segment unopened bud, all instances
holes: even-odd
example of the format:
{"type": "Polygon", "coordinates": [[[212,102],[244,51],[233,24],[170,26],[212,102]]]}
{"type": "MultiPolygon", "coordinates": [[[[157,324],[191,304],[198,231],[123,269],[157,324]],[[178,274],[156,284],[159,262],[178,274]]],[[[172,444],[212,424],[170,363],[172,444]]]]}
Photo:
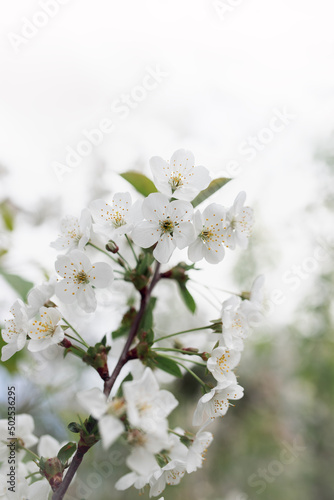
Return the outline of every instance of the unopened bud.
{"type": "Polygon", "coordinates": [[[63,473],[64,467],[60,460],[56,457],[52,458],[46,460],[41,458],[40,463],[40,469],[41,473],[45,476],[49,483],[53,491],[56,491],[62,482],[63,478],[63,473]]]}
{"type": "Polygon", "coordinates": [[[109,240],[105,247],[107,251],[108,251],[114,254],[118,253],[119,249],[118,245],[112,240],[109,240]]]}

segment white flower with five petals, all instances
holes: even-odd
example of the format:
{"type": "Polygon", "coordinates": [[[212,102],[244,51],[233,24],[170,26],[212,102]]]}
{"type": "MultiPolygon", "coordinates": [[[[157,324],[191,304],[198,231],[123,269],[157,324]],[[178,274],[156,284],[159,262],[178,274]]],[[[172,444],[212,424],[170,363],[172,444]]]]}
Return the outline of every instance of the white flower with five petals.
{"type": "Polygon", "coordinates": [[[81,214],[80,219],[70,216],[65,217],[61,222],[61,235],[54,241],[49,245],[59,251],[65,250],[68,251],[75,249],[83,250],[90,238],[92,222],[90,213],[88,209],[84,209],[81,214]]]}
{"type": "Polygon", "coordinates": [[[102,199],[95,200],[89,206],[94,222],[111,238],[117,235],[123,235],[128,233],[133,229],[135,221],[140,220],[140,203],[139,201],[132,204],[131,195],[127,192],[123,193],[116,193],[113,197],[112,202],[110,205],[102,199]]]}
{"type": "Polygon", "coordinates": [[[237,400],[243,398],[243,389],[237,382],[235,375],[224,381],[225,382],[219,384],[208,393],[204,394],[199,401],[193,417],[193,425],[200,426],[208,422],[226,414],[230,405],[229,400],[237,400]]]}
{"type": "Polygon", "coordinates": [[[132,240],[139,246],[143,248],[148,248],[157,243],[156,247],[153,252],[154,257],[161,263],[167,263],[176,247],[182,249],[189,245],[195,238],[194,229],[192,222],[193,207],[190,203],[183,201],[178,201],[169,202],[168,198],[164,195],[159,193],[151,193],[144,201],[142,207],[143,216],[146,220],[136,225],[132,233],[132,240]]]}
{"type": "Polygon", "coordinates": [[[189,247],[188,254],[189,259],[193,262],[197,262],[204,258],[211,264],[215,264],[223,260],[225,254],[225,250],[224,246],[225,238],[223,230],[226,210],[223,206],[213,203],[208,206],[201,215],[200,210],[194,213],[194,222],[197,238],[189,247]]]}
{"type": "Polygon", "coordinates": [[[107,263],[101,262],[92,264],[86,254],[75,249],[69,256],[58,256],[57,260],[55,264],[56,271],[63,279],[57,282],[56,287],[56,294],[61,301],[66,304],[70,304],[77,300],[79,306],[87,312],[94,312],[97,306],[94,288],[104,288],[110,285],[113,280],[113,270],[107,263]]]}
{"type": "Polygon", "coordinates": [[[32,352],[37,352],[45,349],[52,345],[60,343],[64,338],[64,333],[62,327],[58,324],[61,319],[61,315],[56,308],[50,308],[42,307],[40,310],[40,316],[33,321],[28,332],[30,339],[28,346],[28,350],[32,352]]]}
{"type": "Polygon", "coordinates": [[[223,382],[228,379],[231,374],[233,369],[238,365],[240,361],[241,355],[240,351],[235,350],[224,347],[218,347],[213,350],[210,357],[207,362],[207,367],[217,381],[218,382],[223,382]]]}
{"type": "Polygon", "coordinates": [[[200,191],[208,187],[211,180],[208,170],[202,166],[195,167],[195,161],[193,153],[180,148],[172,156],[169,163],[160,157],[154,156],[150,161],[150,165],[156,187],[162,193],[169,197],[189,201],[193,200],[200,191]]]}
{"type": "Polygon", "coordinates": [[[141,429],[145,432],[156,432],[164,423],[166,418],[177,406],[178,402],[172,393],[166,390],[160,390],[158,383],[150,368],[146,368],[143,375],[140,379],[123,383],[123,392],[127,406],[127,416],[131,425],[136,428],[141,429]]]}
{"type": "Polygon", "coordinates": [[[250,326],[247,318],[248,300],[242,301],[238,296],[233,296],[223,302],[222,313],[222,335],[223,339],[219,342],[230,349],[241,351],[244,349],[244,340],[250,335],[250,326]]]}
{"type": "Polygon", "coordinates": [[[208,448],[212,442],[213,438],[212,433],[208,432],[198,432],[193,442],[188,451],[186,459],[186,467],[187,473],[191,473],[202,467],[202,464],[205,459],[206,453],[208,448]]]}
{"type": "Polygon", "coordinates": [[[186,472],[186,464],[184,461],[176,460],[172,460],[167,464],[163,467],[153,473],[150,479],[150,490],[149,497],[160,495],[167,485],[175,485],[179,484],[186,472]]]}
{"type": "Polygon", "coordinates": [[[124,425],[118,417],[124,412],[124,405],[122,401],[117,399],[113,400],[109,400],[101,390],[97,388],[84,391],[81,391],[77,394],[77,398],[80,405],[98,421],[98,426],[101,437],[103,447],[106,449],[110,447],[122,434],[125,430],[124,425]]]}
{"type": "Polygon", "coordinates": [[[13,305],[10,311],[14,318],[5,321],[5,327],[2,331],[2,336],[7,345],[3,345],[1,360],[6,361],[17,352],[21,350],[26,345],[28,326],[28,315],[26,306],[19,298],[13,305]]]}
{"type": "Polygon", "coordinates": [[[226,237],[226,246],[232,250],[236,248],[237,245],[244,249],[246,249],[248,245],[248,241],[252,230],[254,220],[253,217],[253,210],[249,207],[244,207],[246,196],[246,192],[240,192],[237,196],[231,208],[226,212],[226,223],[224,229],[226,237]]]}
{"type": "Polygon", "coordinates": [[[33,318],[39,311],[41,307],[45,305],[45,303],[49,301],[52,296],[54,295],[55,291],[56,278],[53,277],[48,281],[41,284],[31,289],[27,297],[27,311],[29,318],[33,318]]]}

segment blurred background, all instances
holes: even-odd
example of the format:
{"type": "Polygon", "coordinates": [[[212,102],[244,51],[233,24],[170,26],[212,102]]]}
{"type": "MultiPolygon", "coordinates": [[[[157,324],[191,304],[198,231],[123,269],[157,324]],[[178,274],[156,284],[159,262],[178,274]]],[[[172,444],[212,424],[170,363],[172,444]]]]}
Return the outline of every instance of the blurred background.
{"type": "MultiPolygon", "coordinates": [[[[230,206],[239,191],[247,191],[247,203],[255,209],[256,224],[248,251],[228,253],[219,267],[205,267],[193,277],[199,282],[234,291],[248,290],[257,274],[266,275],[266,319],[247,344],[237,375],[246,395],[212,428],[215,438],[202,471],[183,479],[182,486],[165,491],[165,499],[232,500],[333,499],[334,407],[333,209],[334,203],[334,71],[333,3],[329,0],[285,0],[270,2],[263,0],[207,0],[159,1],[17,0],[0,7],[1,56],[0,102],[0,324],[20,292],[24,296],[29,288],[52,275],[56,253],[48,244],[58,236],[60,218],[68,214],[79,216],[82,208],[98,197],[111,200],[113,192],[132,190],[118,174],[133,169],[149,175],[148,159],[155,154],[167,159],[180,147],[194,151],[197,165],[204,165],[216,176],[234,177],[212,200],[230,206]]],[[[37,434],[51,433],[60,440],[68,439],[66,425],[76,413],[71,402],[73,387],[98,383],[98,379],[76,362],[71,369],[57,353],[40,361],[21,353],[0,367],[1,381],[14,381],[19,389],[19,412],[31,412],[37,421],[37,434]]],[[[82,490],[71,490],[73,498],[120,499],[137,498],[137,491],[115,492],[112,484],[125,472],[123,447],[106,458],[98,445],[86,463],[86,476],[104,460],[113,465],[113,474],[103,485],[78,483],[82,490]]],[[[98,325],[95,318],[82,317],[83,332],[98,337],[119,322],[128,298],[128,288],[116,284],[105,298],[98,325]]],[[[202,324],[203,319],[218,317],[217,306],[227,295],[211,288],[210,302],[201,295],[207,292],[194,283],[191,289],[198,303],[198,312],[192,318],[180,302],[170,304],[175,310],[174,324],[202,324]]],[[[174,387],[181,402],[173,417],[173,424],[190,429],[192,414],[200,393],[188,377],[174,387]]],[[[159,329],[174,328],[162,315],[159,329]]]]}

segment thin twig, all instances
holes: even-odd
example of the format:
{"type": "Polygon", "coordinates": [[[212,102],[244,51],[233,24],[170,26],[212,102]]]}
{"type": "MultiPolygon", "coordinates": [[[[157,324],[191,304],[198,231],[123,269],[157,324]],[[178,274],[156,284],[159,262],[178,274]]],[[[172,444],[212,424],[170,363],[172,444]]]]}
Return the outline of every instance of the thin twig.
{"type": "MultiPolygon", "coordinates": [[[[128,360],[128,352],[135,337],[136,337],[139,328],[152,292],[160,277],[160,264],[157,263],[154,275],[151,281],[149,288],[145,288],[140,291],[141,295],[141,301],[140,308],[133,323],[127,340],[117,364],[111,376],[105,381],[104,388],[104,394],[108,397],[117,378],[122,368],[128,360]]],[[[78,448],[74,456],[66,474],[60,486],[52,496],[52,500],[62,500],[66,492],[72,481],[74,476],[82,461],[85,453],[90,449],[88,448],[84,451],[78,448]]]]}

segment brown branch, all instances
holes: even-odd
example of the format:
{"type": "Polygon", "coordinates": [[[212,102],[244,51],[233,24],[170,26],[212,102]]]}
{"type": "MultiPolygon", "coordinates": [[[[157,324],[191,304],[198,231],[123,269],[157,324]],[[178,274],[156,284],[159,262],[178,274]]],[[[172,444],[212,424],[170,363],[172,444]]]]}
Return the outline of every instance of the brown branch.
{"type": "MultiPolygon", "coordinates": [[[[157,283],[160,279],[160,264],[157,263],[154,275],[148,288],[146,287],[140,291],[141,295],[141,299],[140,308],[131,327],[128,338],[116,366],[111,376],[104,382],[104,394],[108,397],[117,378],[121,370],[129,359],[128,354],[129,350],[134,339],[138,333],[139,327],[145,313],[146,308],[154,288],[157,283]]],[[[62,483],[52,497],[52,500],[62,500],[66,492],[72,481],[74,476],[82,461],[85,454],[89,448],[83,450],[78,447],[62,483]]]]}

